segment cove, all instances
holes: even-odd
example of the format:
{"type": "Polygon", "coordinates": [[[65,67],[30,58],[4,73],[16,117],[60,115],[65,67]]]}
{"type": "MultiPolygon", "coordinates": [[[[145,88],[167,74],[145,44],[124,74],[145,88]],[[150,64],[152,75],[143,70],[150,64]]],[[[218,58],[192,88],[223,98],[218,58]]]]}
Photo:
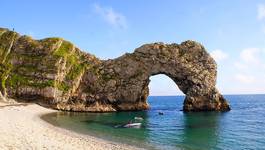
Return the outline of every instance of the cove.
{"type": "Polygon", "coordinates": [[[214,149],[258,149],[265,146],[265,140],[263,127],[265,113],[262,111],[265,106],[264,95],[234,95],[225,97],[231,100],[231,104],[234,109],[228,112],[186,112],[181,111],[184,96],[160,96],[148,97],[148,101],[151,107],[149,111],[123,112],[101,113],[87,113],[61,112],[50,114],[43,116],[43,119],[57,126],[83,134],[87,134],[114,141],[128,144],[149,149],[181,149],[185,150],[214,149]],[[139,129],[114,128],[115,125],[126,123],[135,116],[139,116],[144,117],[143,126],[139,129]],[[163,112],[165,115],[159,115],[158,112],[163,112]]]}

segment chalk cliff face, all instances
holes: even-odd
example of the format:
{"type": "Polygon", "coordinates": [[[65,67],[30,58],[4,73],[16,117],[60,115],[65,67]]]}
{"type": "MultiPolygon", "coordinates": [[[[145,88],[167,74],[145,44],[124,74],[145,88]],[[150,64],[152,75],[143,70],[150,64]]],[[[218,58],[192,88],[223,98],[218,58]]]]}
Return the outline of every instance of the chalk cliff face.
{"type": "Polygon", "coordinates": [[[186,95],[183,108],[184,111],[225,111],[230,110],[228,103],[218,91],[215,86],[216,82],[217,68],[215,61],[210,56],[202,45],[193,41],[187,41],[180,44],[170,44],[156,43],[144,45],[136,49],[133,53],[127,54],[115,59],[105,60],[100,60],[94,56],[81,51],[71,43],[60,38],[49,38],[41,40],[34,40],[30,37],[26,36],[21,36],[17,33],[6,29],[0,28],[0,88],[2,96],[13,98],[19,101],[26,101],[35,102],[47,107],[51,107],[56,109],[72,111],[90,111],[94,112],[134,110],[142,110],[150,108],[147,102],[148,92],[149,77],[158,74],[164,74],[171,78],[178,86],[181,91],[186,95]]]}

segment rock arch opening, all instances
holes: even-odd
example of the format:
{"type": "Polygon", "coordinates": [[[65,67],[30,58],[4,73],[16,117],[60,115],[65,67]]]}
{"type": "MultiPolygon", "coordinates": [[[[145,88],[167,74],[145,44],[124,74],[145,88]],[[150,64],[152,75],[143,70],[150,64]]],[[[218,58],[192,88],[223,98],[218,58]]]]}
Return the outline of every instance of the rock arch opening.
{"type": "Polygon", "coordinates": [[[179,89],[177,84],[171,78],[165,74],[157,74],[149,77],[149,83],[148,87],[149,91],[149,95],[147,99],[147,104],[148,102],[149,108],[153,111],[174,110],[182,110],[183,103],[185,98],[185,94],[179,89]]]}
{"type": "Polygon", "coordinates": [[[149,96],[170,96],[185,95],[178,87],[178,86],[171,78],[164,74],[158,74],[156,75],[150,76],[149,79],[150,81],[148,86],[149,88],[149,96]]]}

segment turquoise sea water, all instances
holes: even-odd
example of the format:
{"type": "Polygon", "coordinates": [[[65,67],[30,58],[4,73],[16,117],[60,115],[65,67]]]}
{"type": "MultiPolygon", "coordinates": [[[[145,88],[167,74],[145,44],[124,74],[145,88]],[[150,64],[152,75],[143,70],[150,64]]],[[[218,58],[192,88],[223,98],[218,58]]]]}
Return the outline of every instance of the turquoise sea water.
{"type": "Polygon", "coordinates": [[[184,97],[180,96],[159,96],[149,97],[147,101],[151,104],[151,109],[147,111],[131,112],[105,113],[87,113],[59,112],[46,115],[41,118],[57,126],[78,132],[80,133],[92,135],[109,140],[131,144],[140,147],[150,149],[164,149],[168,150],[173,149],[194,150],[209,149],[227,149],[231,150],[238,149],[265,149],[265,95],[232,95],[230,96],[225,96],[230,103],[232,110],[224,113],[216,112],[207,112],[185,113],[181,111],[184,97]],[[136,128],[116,128],[115,126],[127,123],[131,119],[136,116],[140,116],[144,118],[142,127],[138,129],[136,128]],[[158,112],[163,112],[165,115],[159,115],[158,112]]]}

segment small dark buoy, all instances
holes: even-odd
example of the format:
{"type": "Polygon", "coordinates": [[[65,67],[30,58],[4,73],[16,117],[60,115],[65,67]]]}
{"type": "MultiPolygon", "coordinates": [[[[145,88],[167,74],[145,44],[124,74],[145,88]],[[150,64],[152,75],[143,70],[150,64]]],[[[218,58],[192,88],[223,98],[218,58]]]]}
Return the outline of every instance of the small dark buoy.
{"type": "Polygon", "coordinates": [[[160,115],[161,115],[165,114],[162,112],[157,113],[160,115]]]}

